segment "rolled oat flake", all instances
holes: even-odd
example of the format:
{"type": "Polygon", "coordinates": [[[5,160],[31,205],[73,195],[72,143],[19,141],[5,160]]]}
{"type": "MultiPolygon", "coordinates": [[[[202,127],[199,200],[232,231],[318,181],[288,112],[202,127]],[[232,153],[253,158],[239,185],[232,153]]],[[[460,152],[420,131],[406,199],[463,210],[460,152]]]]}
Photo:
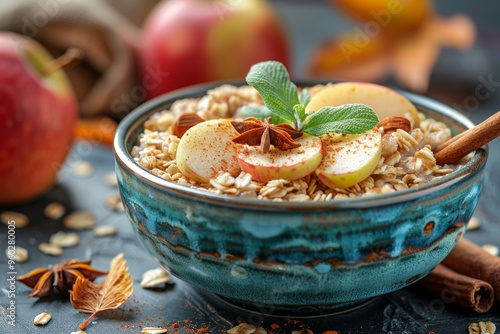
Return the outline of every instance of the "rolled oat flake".
{"type": "Polygon", "coordinates": [[[34,319],[34,324],[37,326],[43,326],[47,324],[51,319],[51,314],[47,312],[42,312],[42,313],[37,315],[34,319]]]}
{"type": "Polygon", "coordinates": [[[91,212],[83,211],[76,211],[65,217],[63,221],[63,225],[67,228],[79,230],[84,229],[93,228],[96,223],[94,216],[91,212]]]}
{"type": "Polygon", "coordinates": [[[168,329],[159,327],[144,327],[141,331],[141,333],[146,334],[163,334],[168,333],[168,329]]]}
{"type": "Polygon", "coordinates": [[[5,225],[9,225],[13,221],[15,225],[16,228],[21,228],[25,227],[29,224],[29,220],[27,216],[21,213],[12,211],[5,211],[0,214],[0,219],[5,225]]]}

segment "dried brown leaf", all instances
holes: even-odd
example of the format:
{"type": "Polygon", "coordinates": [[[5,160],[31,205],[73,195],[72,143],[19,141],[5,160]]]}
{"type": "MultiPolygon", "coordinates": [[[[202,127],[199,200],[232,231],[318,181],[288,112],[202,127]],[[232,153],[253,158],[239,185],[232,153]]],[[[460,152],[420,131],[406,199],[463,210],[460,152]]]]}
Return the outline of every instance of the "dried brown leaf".
{"type": "Polygon", "coordinates": [[[476,38],[476,29],[473,22],[469,17],[459,14],[444,18],[433,12],[411,30],[400,29],[396,35],[392,29],[387,29],[372,38],[361,48],[355,45],[357,34],[345,32],[318,46],[313,51],[308,72],[312,76],[332,79],[374,81],[381,80],[389,74],[393,73],[397,81],[404,86],[415,91],[426,92],[433,69],[443,47],[449,47],[464,50],[472,46],[476,38]]]}
{"type": "Polygon", "coordinates": [[[78,277],[70,294],[70,300],[74,308],[80,312],[91,313],[90,317],[79,326],[83,331],[96,314],[102,311],[117,308],[127,300],[133,292],[133,281],[131,277],[122,254],[120,254],[111,260],[109,272],[104,281],[98,284],[93,283],[89,280],[78,277]]]}

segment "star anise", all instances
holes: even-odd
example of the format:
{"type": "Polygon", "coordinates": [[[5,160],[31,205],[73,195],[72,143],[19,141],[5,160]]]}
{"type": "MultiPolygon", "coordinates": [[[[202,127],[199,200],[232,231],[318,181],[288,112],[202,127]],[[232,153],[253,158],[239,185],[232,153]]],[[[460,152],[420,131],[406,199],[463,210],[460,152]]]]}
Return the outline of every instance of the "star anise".
{"type": "Polygon", "coordinates": [[[90,266],[90,260],[86,260],[82,261],[74,259],[68,261],[64,261],[48,268],[37,268],[24,275],[17,277],[17,280],[23,283],[33,289],[29,296],[32,297],[42,297],[50,295],[53,288],[62,293],[65,293],[72,289],[77,277],[86,278],[92,281],[98,277],[107,274],[107,272],[98,270],[90,266]]]}
{"type": "Polygon", "coordinates": [[[300,137],[304,133],[287,124],[283,124],[275,125],[270,123],[270,118],[267,118],[264,122],[256,118],[247,118],[242,121],[232,121],[231,123],[236,130],[240,135],[232,139],[234,143],[245,144],[252,146],[260,146],[261,150],[265,153],[269,151],[271,145],[281,150],[288,150],[296,148],[301,145],[293,140],[300,137]]]}

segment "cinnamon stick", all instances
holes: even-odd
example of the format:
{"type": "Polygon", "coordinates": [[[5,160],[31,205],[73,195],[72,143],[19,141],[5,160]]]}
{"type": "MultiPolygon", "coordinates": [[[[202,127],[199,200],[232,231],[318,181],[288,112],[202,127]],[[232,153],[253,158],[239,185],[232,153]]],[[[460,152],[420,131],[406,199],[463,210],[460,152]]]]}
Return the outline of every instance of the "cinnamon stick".
{"type": "Polygon", "coordinates": [[[492,255],[481,248],[481,247],[466,239],[462,238],[457,244],[450,254],[441,262],[451,269],[461,274],[479,279],[489,283],[494,288],[496,300],[500,301],[500,258],[492,255]]]}
{"type": "Polygon", "coordinates": [[[488,283],[481,280],[460,274],[441,264],[439,264],[430,274],[418,282],[417,284],[427,290],[440,296],[444,301],[448,301],[467,308],[479,313],[484,313],[490,310],[494,303],[494,291],[492,286],[488,283]]]}
{"type": "Polygon", "coordinates": [[[438,165],[451,164],[455,163],[463,157],[481,147],[499,136],[500,136],[500,112],[497,112],[481,123],[467,130],[445,142],[434,151],[435,158],[438,165]]]}

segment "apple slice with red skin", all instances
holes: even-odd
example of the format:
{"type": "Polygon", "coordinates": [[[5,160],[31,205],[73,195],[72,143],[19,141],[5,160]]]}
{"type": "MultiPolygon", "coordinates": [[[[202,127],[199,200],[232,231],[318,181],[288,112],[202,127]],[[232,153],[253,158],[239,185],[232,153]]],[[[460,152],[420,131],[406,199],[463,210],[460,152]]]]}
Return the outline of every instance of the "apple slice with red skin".
{"type": "Polygon", "coordinates": [[[414,127],[419,124],[419,118],[417,109],[408,99],[399,93],[387,87],[376,84],[360,82],[346,82],[342,83],[328,85],[312,97],[310,102],[306,107],[307,111],[317,111],[326,106],[336,106],[354,103],[364,104],[372,108],[380,120],[388,117],[395,116],[405,117],[409,118],[414,127]]]}
{"type": "Polygon", "coordinates": [[[273,146],[267,153],[262,152],[259,146],[240,145],[238,149],[238,159],[241,170],[252,175],[252,179],[256,181],[265,182],[276,179],[285,179],[290,181],[299,179],[313,172],[320,163],[322,159],[322,144],[319,137],[311,136],[304,134],[301,138],[295,139],[301,146],[291,150],[282,151],[273,146]]]}
{"type": "Polygon", "coordinates": [[[346,188],[354,185],[360,182],[369,176],[376,167],[380,159],[382,150],[381,134],[377,127],[371,130],[362,134],[347,134],[329,133],[321,136],[323,151],[323,158],[321,163],[315,171],[319,179],[330,188],[346,188]]]}
{"type": "Polygon", "coordinates": [[[182,174],[189,178],[206,184],[211,179],[216,177],[220,171],[227,172],[233,176],[237,176],[240,171],[237,156],[237,144],[231,140],[239,134],[232,125],[230,119],[217,119],[202,122],[188,129],[181,138],[178,144],[176,155],[177,165],[182,174]]]}

